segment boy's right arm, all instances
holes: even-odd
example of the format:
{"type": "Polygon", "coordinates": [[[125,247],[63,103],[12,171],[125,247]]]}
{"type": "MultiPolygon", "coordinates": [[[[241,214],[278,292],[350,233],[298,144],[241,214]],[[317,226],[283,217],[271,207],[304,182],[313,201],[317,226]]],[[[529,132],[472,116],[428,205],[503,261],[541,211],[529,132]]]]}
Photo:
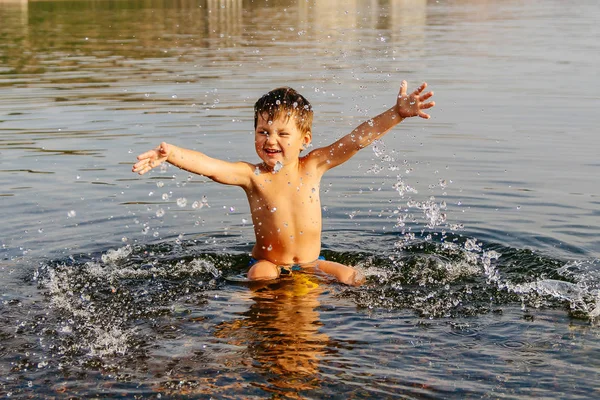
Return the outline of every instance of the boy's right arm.
{"type": "Polygon", "coordinates": [[[395,106],[369,120],[364,122],[347,135],[330,145],[325,147],[313,150],[310,154],[311,158],[316,161],[320,168],[327,170],[337,166],[345,162],[355,155],[359,150],[369,145],[374,141],[381,138],[395,126],[407,118],[418,116],[425,119],[431,117],[424,111],[436,105],[434,101],[426,102],[433,96],[433,92],[423,92],[428,87],[425,82],[408,95],[407,91],[408,85],[403,79],[395,106]]]}
{"type": "Polygon", "coordinates": [[[161,145],[154,149],[141,154],[137,157],[138,161],[131,170],[142,175],[166,161],[180,168],[193,173],[205,176],[219,183],[240,186],[247,186],[250,181],[250,174],[253,173],[251,165],[243,162],[237,162],[233,163],[218,159],[212,158],[200,152],[182,148],[163,142],[161,145]]]}

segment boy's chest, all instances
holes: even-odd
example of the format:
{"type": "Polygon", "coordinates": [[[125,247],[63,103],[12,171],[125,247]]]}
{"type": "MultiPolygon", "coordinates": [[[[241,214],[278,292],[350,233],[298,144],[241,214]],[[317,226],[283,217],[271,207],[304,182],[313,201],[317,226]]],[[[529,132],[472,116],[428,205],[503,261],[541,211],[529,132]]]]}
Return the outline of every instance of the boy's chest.
{"type": "Polygon", "coordinates": [[[319,203],[319,189],[320,179],[308,174],[293,176],[283,174],[279,175],[270,173],[262,175],[256,179],[253,186],[251,203],[260,203],[274,207],[283,203],[290,204],[310,204],[319,203]]]}

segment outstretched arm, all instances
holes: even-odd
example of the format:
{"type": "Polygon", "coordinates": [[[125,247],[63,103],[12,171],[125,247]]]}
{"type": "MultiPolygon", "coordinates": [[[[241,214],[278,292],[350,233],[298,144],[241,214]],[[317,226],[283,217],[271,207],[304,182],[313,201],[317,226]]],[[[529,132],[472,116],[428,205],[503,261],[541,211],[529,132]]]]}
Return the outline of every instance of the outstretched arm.
{"type": "Polygon", "coordinates": [[[200,152],[182,148],[163,142],[156,148],[139,155],[137,158],[138,162],[133,166],[132,171],[141,175],[160,165],[164,162],[168,162],[180,168],[193,173],[203,175],[217,182],[230,185],[244,186],[249,183],[249,179],[252,169],[250,165],[246,163],[240,162],[233,163],[209,157],[200,152]]]}
{"type": "Polygon", "coordinates": [[[434,106],[435,102],[425,102],[433,96],[433,92],[424,92],[427,86],[425,82],[414,91],[407,95],[407,81],[402,81],[400,91],[395,106],[380,114],[370,120],[364,122],[347,135],[330,145],[311,152],[311,157],[315,157],[319,163],[319,167],[327,170],[343,163],[347,161],[361,149],[369,145],[374,141],[384,136],[387,132],[406,118],[418,116],[427,120],[431,116],[423,111],[434,106]]]}

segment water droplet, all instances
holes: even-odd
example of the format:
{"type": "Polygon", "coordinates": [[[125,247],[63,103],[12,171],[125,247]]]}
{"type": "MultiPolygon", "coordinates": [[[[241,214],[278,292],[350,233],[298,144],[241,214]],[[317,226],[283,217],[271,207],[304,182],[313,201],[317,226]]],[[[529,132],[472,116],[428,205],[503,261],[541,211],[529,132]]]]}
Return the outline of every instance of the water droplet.
{"type": "Polygon", "coordinates": [[[161,208],[159,208],[156,212],[156,216],[160,218],[164,216],[165,215],[165,211],[161,208]]]}
{"type": "Polygon", "coordinates": [[[273,248],[272,245],[269,245],[267,249],[268,251],[272,251],[273,248]]]}
{"type": "Polygon", "coordinates": [[[248,220],[245,218],[242,219],[242,224],[247,224],[248,220]]]}
{"type": "Polygon", "coordinates": [[[183,208],[184,207],[187,205],[187,199],[182,197],[183,198],[178,198],[176,202],[178,206],[183,208]]]}
{"type": "Polygon", "coordinates": [[[293,106],[294,109],[297,108],[298,104],[299,103],[295,102],[294,101],[293,106]]]}
{"type": "Polygon", "coordinates": [[[128,238],[126,237],[122,237],[121,241],[122,239],[122,242],[127,242],[128,240],[128,238]]]}
{"type": "Polygon", "coordinates": [[[276,209],[278,208],[274,207],[272,209],[271,207],[271,212],[275,212],[278,210],[276,209]]]}
{"type": "Polygon", "coordinates": [[[74,210],[70,210],[67,214],[68,217],[71,218],[75,217],[76,215],[76,211],[74,210]]]}
{"type": "Polygon", "coordinates": [[[165,201],[169,199],[169,195],[166,193],[165,192],[162,196],[162,200],[166,200],[165,201]]]}
{"type": "Polygon", "coordinates": [[[283,166],[283,164],[279,161],[278,160],[273,168],[273,172],[276,173],[281,170],[281,169],[283,166]]]}
{"type": "Polygon", "coordinates": [[[278,99],[277,101],[276,99],[276,105],[280,105],[281,103],[282,102],[278,99]]]}
{"type": "Polygon", "coordinates": [[[235,212],[235,207],[231,206],[229,209],[230,212],[235,212]]]}
{"type": "Polygon", "coordinates": [[[160,188],[164,186],[164,183],[162,181],[158,181],[156,184],[156,186],[160,188]]]}
{"type": "Polygon", "coordinates": [[[175,94],[170,97],[173,99],[177,99],[177,94],[176,96],[175,94]]]}
{"type": "Polygon", "coordinates": [[[260,174],[260,170],[258,166],[257,166],[254,171],[254,174],[257,176],[261,175],[260,174]]]}
{"type": "Polygon", "coordinates": [[[154,192],[152,191],[151,190],[148,194],[148,196],[153,196],[154,192]]]}
{"type": "Polygon", "coordinates": [[[209,203],[208,205],[208,200],[206,196],[203,196],[201,200],[202,204],[202,206],[210,207],[209,203]]]}
{"type": "Polygon", "coordinates": [[[159,236],[159,232],[157,231],[156,230],[153,234],[153,237],[158,237],[159,236]]]}

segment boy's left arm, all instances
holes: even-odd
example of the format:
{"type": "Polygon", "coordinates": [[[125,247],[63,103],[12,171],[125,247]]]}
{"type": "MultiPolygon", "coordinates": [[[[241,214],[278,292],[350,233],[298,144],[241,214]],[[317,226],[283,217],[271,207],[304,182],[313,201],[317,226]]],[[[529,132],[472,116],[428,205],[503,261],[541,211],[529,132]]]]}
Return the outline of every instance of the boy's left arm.
{"type": "Polygon", "coordinates": [[[330,145],[322,148],[317,149],[311,152],[311,157],[315,157],[318,160],[319,168],[330,169],[347,161],[361,149],[368,146],[374,141],[384,136],[387,132],[406,118],[417,116],[428,120],[431,116],[423,111],[434,106],[435,102],[425,102],[433,96],[433,92],[429,92],[423,93],[428,84],[425,82],[410,94],[407,94],[407,82],[403,80],[395,106],[380,114],[370,120],[364,122],[347,135],[330,145]]]}

